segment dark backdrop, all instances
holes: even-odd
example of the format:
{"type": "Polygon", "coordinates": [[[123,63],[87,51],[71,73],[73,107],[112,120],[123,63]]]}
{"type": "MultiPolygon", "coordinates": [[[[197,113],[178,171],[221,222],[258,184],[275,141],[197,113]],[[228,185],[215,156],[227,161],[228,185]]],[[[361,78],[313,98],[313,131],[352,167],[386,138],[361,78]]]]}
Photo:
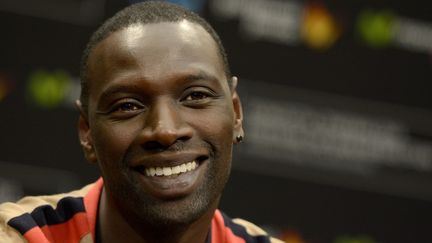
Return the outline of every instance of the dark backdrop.
{"type": "MultiPolygon", "coordinates": [[[[246,140],[236,148],[232,177],[223,197],[221,208],[232,216],[250,219],[289,242],[432,242],[430,231],[432,224],[432,99],[430,93],[432,74],[432,4],[425,1],[369,1],[211,0],[205,1],[176,1],[187,5],[208,19],[220,35],[227,49],[232,71],[240,80],[239,91],[244,105],[246,140]]],[[[98,178],[97,169],[85,161],[81,153],[76,132],[77,113],[72,104],[79,93],[79,63],[82,51],[91,33],[104,19],[131,2],[110,0],[50,1],[3,0],[0,4],[0,181],[0,201],[12,200],[27,194],[54,193],[77,188],[98,178]]]]}

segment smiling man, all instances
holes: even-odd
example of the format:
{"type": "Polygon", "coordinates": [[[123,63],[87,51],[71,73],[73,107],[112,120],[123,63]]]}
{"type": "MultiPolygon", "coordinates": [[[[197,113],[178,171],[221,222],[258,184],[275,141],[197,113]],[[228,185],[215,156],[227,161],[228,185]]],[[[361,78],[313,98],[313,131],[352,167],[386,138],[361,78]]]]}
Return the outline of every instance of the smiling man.
{"type": "Polygon", "coordinates": [[[241,103],[236,92],[237,78],[231,76],[223,47],[216,33],[204,20],[191,12],[175,5],[159,2],[146,2],[128,7],[104,23],[93,35],[84,53],[81,72],[82,84],[82,93],[77,105],[80,111],[79,126],[79,135],[86,159],[99,167],[102,177],[95,183],[80,190],[65,194],[40,197],[27,197],[15,204],[7,203],[0,206],[0,242],[124,242],[182,242],[186,243],[257,242],[277,242],[256,226],[241,219],[231,219],[217,209],[222,192],[230,174],[233,144],[240,143],[243,137],[241,103]]]}

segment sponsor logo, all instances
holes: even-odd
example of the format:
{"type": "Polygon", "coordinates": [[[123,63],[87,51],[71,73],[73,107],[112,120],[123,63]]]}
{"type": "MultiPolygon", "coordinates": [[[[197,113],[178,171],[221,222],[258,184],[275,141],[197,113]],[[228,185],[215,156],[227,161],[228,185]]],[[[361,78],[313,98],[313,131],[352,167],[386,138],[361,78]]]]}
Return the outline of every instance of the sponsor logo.
{"type": "Polygon", "coordinates": [[[300,23],[302,19],[303,9],[303,5],[296,1],[264,0],[250,0],[246,1],[242,0],[218,0],[211,2],[210,9],[213,12],[220,18],[227,19],[238,18],[239,22],[239,31],[242,35],[251,40],[267,40],[276,43],[291,45],[295,45],[299,43],[300,39],[300,23]]]}
{"type": "Polygon", "coordinates": [[[211,2],[210,10],[215,13],[218,17],[226,19],[238,18],[240,31],[247,38],[252,40],[257,39],[267,40],[276,43],[294,46],[299,45],[304,42],[308,47],[321,50],[330,48],[337,40],[341,33],[335,18],[323,4],[315,4],[305,5],[301,2],[295,1],[265,0],[219,0],[211,2]]]}
{"type": "MultiPolygon", "coordinates": [[[[275,43],[296,46],[303,44],[315,50],[325,50],[331,48],[338,40],[342,34],[341,22],[321,1],[308,4],[299,1],[263,0],[215,0],[210,2],[209,8],[219,19],[238,19],[239,34],[250,40],[265,40],[275,43]]],[[[392,46],[407,50],[419,52],[432,53],[432,23],[398,16],[393,10],[383,10],[363,9],[358,15],[354,26],[350,26],[362,42],[373,48],[383,48],[392,46]]]]}

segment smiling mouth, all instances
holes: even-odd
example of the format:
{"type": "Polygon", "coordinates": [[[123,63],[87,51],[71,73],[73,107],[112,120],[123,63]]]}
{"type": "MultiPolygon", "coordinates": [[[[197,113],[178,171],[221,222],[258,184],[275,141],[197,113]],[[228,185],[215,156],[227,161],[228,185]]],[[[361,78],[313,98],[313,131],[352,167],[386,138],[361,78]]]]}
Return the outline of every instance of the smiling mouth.
{"type": "Polygon", "coordinates": [[[147,177],[176,177],[183,174],[194,171],[206,160],[208,159],[208,156],[200,156],[194,160],[191,161],[187,161],[180,164],[169,166],[140,166],[136,167],[136,171],[137,170],[143,175],[147,177]]]}
{"type": "Polygon", "coordinates": [[[174,155],[166,154],[160,154],[156,156],[150,157],[140,161],[140,164],[132,168],[140,174],[140,179],[141,185],[146,192],[157,198],[170,199],[183,197],[192,193],[204,182],[205,174],[209,165],[210,160],[210,156],[206,155],[201,155],[188,153],[174,155]]]}
{"type": "Polygon", "coordinates": [[[177,175],[191,171],[195,170],[199,165],[200,164],[195,161],[190,161],[192,162],[187,162],[176,166],[170,167],[151,167],[145,168],[145,175],[151,177],[157,176],[160,177],[168,176],[177,175]]]}

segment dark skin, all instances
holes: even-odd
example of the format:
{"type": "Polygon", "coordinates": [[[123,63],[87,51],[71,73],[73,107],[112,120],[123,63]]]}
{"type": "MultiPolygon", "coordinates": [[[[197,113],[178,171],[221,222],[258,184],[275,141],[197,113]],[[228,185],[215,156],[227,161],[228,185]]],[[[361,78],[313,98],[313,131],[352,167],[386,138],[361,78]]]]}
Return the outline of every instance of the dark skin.
{"type": "Polygon", "coordinates": [[[228,83],[215,41],[201,26],[184,20],[176,23],[162,23],[130,26],[111,34],[94,48],[89,57],[89,99],[88,110],[84,111],[80,103],[79,135],[87,160],[97,164],[104,179],[104,187],[101,197],[98,218],[100,235],[103,242],[205,242],[212,217],[217,207],[231,168],[232,147],[238,135],[243,135],[241,103],[236,91],[237,78],[233,77],[228,83]]]}

